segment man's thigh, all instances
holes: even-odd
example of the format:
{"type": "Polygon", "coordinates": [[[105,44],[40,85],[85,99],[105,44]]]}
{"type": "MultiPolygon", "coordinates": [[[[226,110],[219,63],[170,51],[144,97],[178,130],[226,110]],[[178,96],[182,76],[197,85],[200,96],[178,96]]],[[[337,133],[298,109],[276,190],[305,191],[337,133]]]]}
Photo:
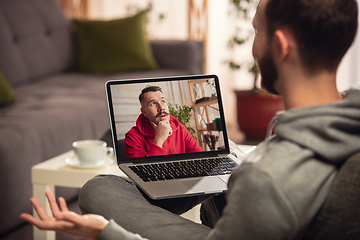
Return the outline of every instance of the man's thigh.
{"type": "Polygon", "coordinates": [[[201,199],[196,198],[173,199],[157,201],[149,199],[146,195],[142,194],[131,180],[112,175],[102,175],[94,178],[87,182],[81,190],[79,198],[80,209],[84,213],[93,213],[101,215],[108,219],[113,219],[127,230],[137,233],[144,237],[151,239],[204,239],[211,229],[203,225],[192,222],[177,215],[171,212],[180,214],[197,204],[201,199]]]}

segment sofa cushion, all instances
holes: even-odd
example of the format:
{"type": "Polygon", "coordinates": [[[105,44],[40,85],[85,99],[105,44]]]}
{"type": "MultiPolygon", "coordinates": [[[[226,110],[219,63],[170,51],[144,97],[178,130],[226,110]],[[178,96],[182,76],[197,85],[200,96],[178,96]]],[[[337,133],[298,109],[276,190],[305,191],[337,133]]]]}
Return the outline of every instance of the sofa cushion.
{"type": "Polygon", "coordinates": [[[13,86],[66,70],[74,67],[74,42],[71,34],[69,22],[67,21],[56,1],[44,0],[12,0],[10,1],[0,1],[0,68],[4,75],[8,80],[10,85],[13,86]]]}
{"type": "Polygon", "coordinates": [[[10,104],[16,102],[17,98],[10,85],[9,85],[4,77],[0,71],[0,106],[2,106],[10,104]]]}
{"type": "Polygon", "coordinates": [[[88,73],[103,73],[120,72],[133,70],[156,69],[157,65],[153,57],[150,45],[146,37],[146,33],[144,27],[145,12],[142,12],[132,17],[107,21],[93,20],[74,20],[79,50],[79,70],[88,73]]]}

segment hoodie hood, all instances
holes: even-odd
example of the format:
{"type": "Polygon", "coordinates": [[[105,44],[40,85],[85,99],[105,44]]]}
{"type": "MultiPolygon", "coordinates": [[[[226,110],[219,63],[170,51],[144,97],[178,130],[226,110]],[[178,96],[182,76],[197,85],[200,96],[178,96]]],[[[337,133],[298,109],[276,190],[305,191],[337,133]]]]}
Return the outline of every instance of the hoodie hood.
{"type": "Polygon", "coordinates": [[[333,164],[340,164],[349,156],[360,150],[360,89],[352,89],[344,93],[344,99],[338,102],[325,105],[303,108],[289,110],[278,115],[275,125],[275,133],[277,137],[292,141],[305,148],[312,149],[315,153],[333,164]]]}
{"type": "MultiPolygon", "coordinates": [[[[141,134],[142,135],[148,137],[155,137],[155,132],[153,128],[151,126],[149,121],[147,117],[146,117],[142,114],[140,114],[136,122],[136,127],[135,127],[141,134]]],[[[180,123],[179,122],[174,116],[170,115],[170,125],[172,128],[173,132],[178,128],[180,123]]]]}

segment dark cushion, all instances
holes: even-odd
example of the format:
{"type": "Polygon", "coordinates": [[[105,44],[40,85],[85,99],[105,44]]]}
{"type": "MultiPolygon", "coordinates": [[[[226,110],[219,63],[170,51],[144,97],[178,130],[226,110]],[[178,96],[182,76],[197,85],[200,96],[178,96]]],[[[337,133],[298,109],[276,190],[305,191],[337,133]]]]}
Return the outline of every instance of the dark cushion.
{"type": "Polygon", "coordinates": [[[2,106],[10,104],[16,102],[17,100],[16,96],[11,87],[7,82],[1,72],[0,73],[0,106],[2,106]]]}
{"type": "Polygon", "coordinates": [[[74,42],[71,33],[69,23],[63,14],[56,1],[44,0],[13,0],[9,1],[0,1],[0,69],[12,87],[27,82],[40,79],[49,75],[73,68],[75,63],[74,58],[74,42]]]}
{"type": "Polygon", "coordinates": [[[360,239],[360,153],[358,153],[348,159],[340,169],[334,181],[328,196],[323,206],[311,224],[309,230],[303,240],[351,240],[360,239]]]}
{"type": "Polygon", "coordinates": [[[198,74],[203,73],[204,69],[204,46],[203,42],[195,41],[169,40],[152,40],[151,43],[152,48],[154,57],[157,63],[161,69],[181,69],[185,70],[187,74],[198,74]]]}
{"type": "Polygon", "coordinates": [[[145,12],[142,12],[132,17],[107,21],[91,20],[74,20],[76,31],[76,36],[79,47],[79,70],[88,73],[105,73],[129,71],[135,70],[156,69],[157,65],[153,57],[150,45],[146,37],[145,26],[145,12]]]}

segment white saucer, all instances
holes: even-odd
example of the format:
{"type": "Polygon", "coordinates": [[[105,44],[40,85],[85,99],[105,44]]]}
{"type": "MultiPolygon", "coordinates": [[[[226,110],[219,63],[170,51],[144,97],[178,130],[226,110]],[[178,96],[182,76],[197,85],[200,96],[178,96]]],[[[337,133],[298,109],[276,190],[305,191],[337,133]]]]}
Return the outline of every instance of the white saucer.
{"type": "Polygon", "coordinates": [[[110,165],[114,163],[114,161],[112,158],[108,158],[110,157],[101,160],[95,164],[93,165],[81,165],[77,157],[78,156],[73,156],[65,159],[65,163],[70,166],[77,168],[86,169],[95,168],[99,168],[104,167],[110,165]]]}

